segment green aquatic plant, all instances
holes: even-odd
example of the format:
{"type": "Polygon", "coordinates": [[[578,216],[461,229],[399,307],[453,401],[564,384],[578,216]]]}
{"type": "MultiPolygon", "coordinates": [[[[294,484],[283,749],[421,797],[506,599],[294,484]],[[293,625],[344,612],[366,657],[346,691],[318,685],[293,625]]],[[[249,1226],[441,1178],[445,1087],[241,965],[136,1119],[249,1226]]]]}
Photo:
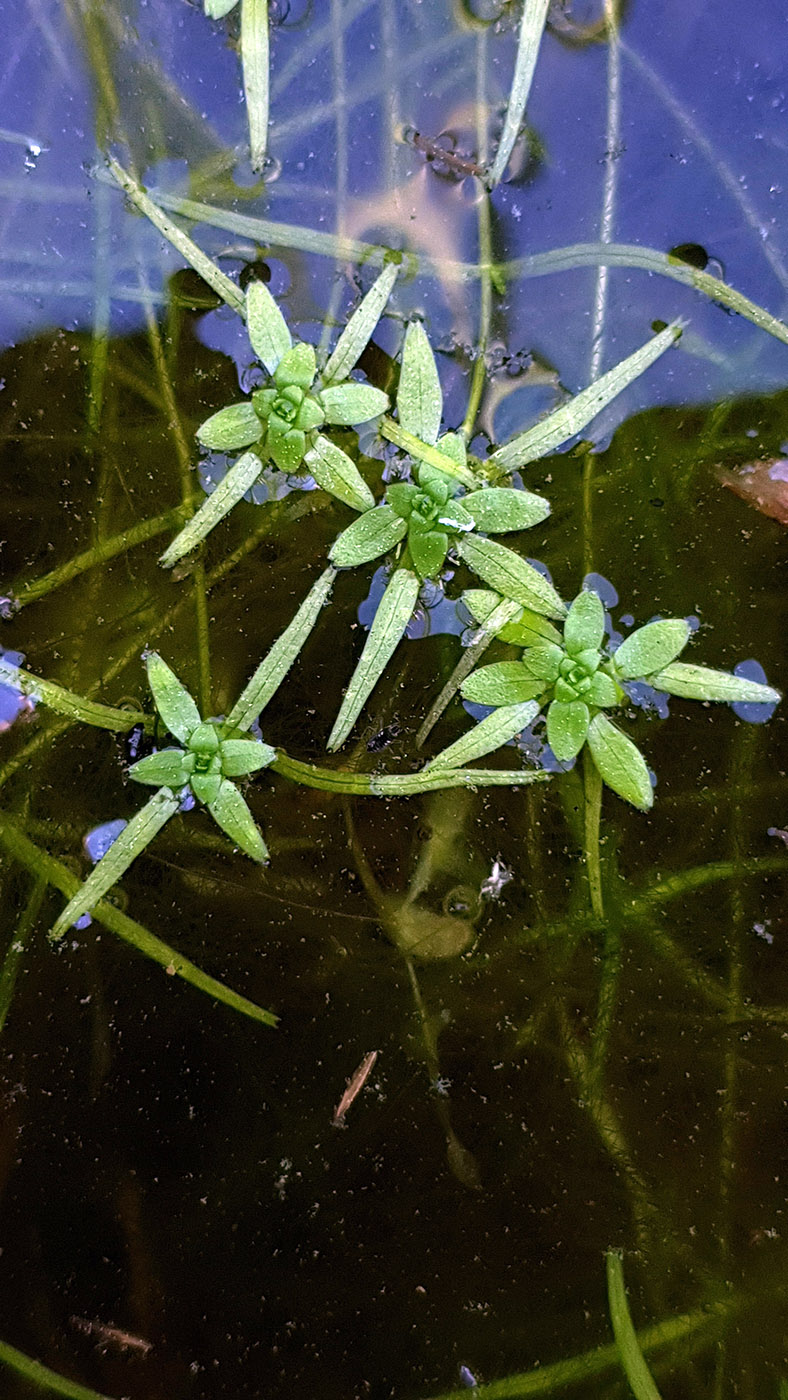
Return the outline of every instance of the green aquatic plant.
{"type": "MultiPolygon", "coordinates": [[[[777,704],[781,694],[768,685],[700,665],[677,662],[692,633],[686,619],[661,619],[634,630],[612,654],[605,647],[605,609],[600,595],[592,588],[584,588],[567,610],[561,637],[536,636],[525,642],[519,660],[493,663],[473,672],[461,685],[466,700],[496,708],[535,700],[546,713],[547,741],[559,762],[574,761],[586,744],[603,783],[625,800],[645,812],[653,805],[653,789],[646,761],[634,742],[608,718],[606,711],[625,707],[630,701],[624,686],[642,680],[658,691],[701,701],[777,704]]],[[[501,600],[493,595],[465,595],[471,609],[489,615],[501,600]]],[[[512,639],[511,625],[497,634],[512,639]]],[[[518,618],[515,628],[529,625],[518,618]]]]}
{"type": "Polygon", "coordinates": [[[251,281],[246,293],[244,311],[252,351],[268,375],[268,382],[245,400],[219,409],[201,424],[196,434],[203,447],[226,454],[252,448],[231,465],[222,481],[163,554],[160,562],[168,567],[197,546],[259,479],[267,462],[288,475],[309,475],[328,493],[360,512],[374,506],[374,497],[351,458],[319,430],[325,425],[357,426],[381,415],[388,406],[387,394],[376,387],[347,378],[372,335],[397,275],[396,262],[384,268],[351,318],[320,373],[314,346],[304,342],[294,343],[283,315],[263,281],[251,281]]]}

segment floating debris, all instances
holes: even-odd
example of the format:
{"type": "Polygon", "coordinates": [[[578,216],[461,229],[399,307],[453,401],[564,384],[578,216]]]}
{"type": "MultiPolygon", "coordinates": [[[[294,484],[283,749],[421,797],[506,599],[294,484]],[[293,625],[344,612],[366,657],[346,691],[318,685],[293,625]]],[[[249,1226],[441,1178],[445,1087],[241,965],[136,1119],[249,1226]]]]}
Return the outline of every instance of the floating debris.
{"type": "Polygon", "coordinates": [[[331,1124],[336,1127],[345,1126],[344,1119],[348,1110],[361,1092],[369,1077],[377,1059],[378,1053],[375,1049],[366,1055],[349,1081],[345,1090],[334,1112],[331,1124]]]}
{"type": "Polygon", "coordinates": [[[783,457],[745,464],[733,471],[720,471],[720,479],[723,485],[767,516],[777,520],[784,525],[788,525],[788,458],[783,457]]]}

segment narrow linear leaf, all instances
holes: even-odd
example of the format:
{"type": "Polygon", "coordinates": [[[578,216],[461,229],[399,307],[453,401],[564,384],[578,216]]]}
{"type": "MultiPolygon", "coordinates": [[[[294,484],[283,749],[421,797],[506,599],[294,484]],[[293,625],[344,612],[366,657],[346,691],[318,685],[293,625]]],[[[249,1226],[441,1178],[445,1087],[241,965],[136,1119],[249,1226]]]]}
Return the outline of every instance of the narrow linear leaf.
{"type": "Polygon", "coordinates": [[[249,131],[251,164],[256,173],[263,170],[266,154],[269,111],[269,47],[268,0],[241,0],[241,28],[240,37],[244,87],[249,131]]]}
{"type": "Polygon", "coordinates": [[[244,797],[231,781],[223,778],[217,797],[207,804],[209,812],[220,827],[241,850],[258,863],[267,863],[269,856],[268,850],[244,797]]]}
{"type": "MultiPolygon", "coordinates": [[[[212,998],[234,1010],[268,1026],[276,1026],[278,1017],[242,996],[208,974],[146,928],[110,903],[100,902],[93,910],[93,918],[150,960],[164,968],[169,975],[176,976],[212,998]]],[[[0,845],[35,876],[43,878],[68,899],[77,891],[78,881],[68,868],[32,842],[14,820],[0,811],[0,845]]]]}
{"type": "Polygon", "coordinates": [[[495,706],[505,706],[516,705],[535,700],[545,692],[546,686],[544,681],[529,674],[521,662],[498,662],[481,668],[468,676],[462,684],[461,691],[464,698],[474,703],[495,706]]]}
{"type": "Polygon", "coordinates": [[[622,1258],[618,1251],[608,1250],[606,1260],[608,1303],[612,1327],[621,1365],[635,1400],[660,1400],[660,1394],[645,1361],[630,1315],[624,1282],[622,1258]]]}
{"type": "Polygon", "coordinates": [[[485,533],[502,533],[527,529],[545,520],[550,514],[549,502],[537,494],[509,487],[499,488],[490,487],[463,497],[462,504],[472,516],[478,528],[485,533]]]}
{"type": "Polygon", "coordinates": [[[471,614],[487,632],[505,641],[521,647],[529,647],[542,640],[560,643],[562,634],[545,618],[530,610],[503,598],[494,590],[464,590],[462,599],[471,614]]]}
{"type": "Polygon", "coordinates": [[[534,782],[549,781],[550,775],[540,770],[434,769],[426,768],[413,775],[368,775],[348,770],[324,768],[298,761],[280,750],[273,768],[283,776],[301,785],[323,791],[347,793],[355,796],[400,797],[445,789],[491,786],[521,787],[534,782]]]}
{"type": "Polygon", "coordinates": [[[0,1362],[22,1376],[27,1383],[38,1390],[62,1396],[67,1400],[110,1400],[106,1396],[56,1372],[39,1361],[16,1349],[4,1341],[0,1341],[0,1362]]]}
{"type": "Polygon", "coordinates": [[[289,625],[272,646],[255,671],[227,717],[226,724],[228,729],[245,731],[253,724],[273,696],[302,649],[330,595],[336,575],[335,569],[329,566],[320,576],[303,601],[289,625]]]}
{"type": "Polygon", "coordinates": [[[380,505],[363,514],[340,534],[329,551],[329,558],[338,568],[353,567],[373,560],[389,552],[404,538],[407,532],[407,522],[399,516],[388,505],[380,505]]]}
{"type": "Polygon", "coordinates": [[[55,683],[38,677],[24,669],[9,665],[6,660],[0,657],[0,683],[23,695],[29,696],[62,715],[89,725],[123,733],[137,724],[143,724],[149,731],[152,727],[152,718],[138,711],[112,707],[81,697],[55,683]]]}
{"type": "Polygon", "coordinates": [[[656,673],[648,676],[649,683],[658,689],[679,697],[705,701],[776,704],[781,700],[781,693],[768,685],[704,666],[675,662],[656,673]]]}
{"type": "Polygon", "coordinates": [[[652,338],[641,347],[545,419],[496,450],[486,463],[502,473],[510,472],[548,454],[581,431],[614,399],[679,339],[681,323],[676,321],[652,338]]]}
{"type": "Polygon", "coordinates": [[[263,466],[261,459],[254,453],[246,452],[234,463],[211,495],[207,496],[197,512],[161,555],[159,562],[163,567],[170,567],[201,543],[252,487],[262,472],[263,466]]]}
{"type": "Polygon", "coordinates": [[[350,457],[326,437],[319,435],[305,458],[305,466],[321,488],[356,511],[363,512],[374,506],[375,500],[372,492],[350,457]]]}
{"type": "Polygon", "coordinates": [[[150,843],[162,827],[178,809],[180,799],[165,787],[152,796],[142,809],[134,815],[80,887],[57,919],[50,933],[51,939],[58,939],[84,914],[92,909],[123,875],[135,859],[150,843]]]}
{"type": "Polygon", "coordinates": [[[266,285],[261,280],[253,280],[248,286],[246,294],[246,315],[250,340],[256,356],[270,374],[274,373],[281,359],[291,347],[292,341],[289,329],[282,313],[266,285]]]}
{"type": "Polygon", "coordinates": [[[524,0],[514,74],[502,132],[494,161],[488,175],[488,183],[492,188],[499,183],[504,173],[522,125],[549,6],[549,0],[524,0]]]}
{"type": "Polygon", "coordinates": [[[367,422],[385,412],[389,405],[387,395],[381,390],[371,385],[352,382],[346,382],[341,384],[330,386],[321,391],[320,398],[324,408],[327,422],[337,425],[355,425],[367,422]]]}
{"type": "Polygon", "coordinates": [[[396,400],[399,422],[404,429],[428,444],[434,445],[437,441],[442,414],[442,393],[435,359],[424,328],[419,322],[411,322],[406,332],[402,355],[400,376],[396,400]]]}
{"type": "Polygon", "coordinates": [[[525,560],[502,544],[471,533],[457,538],[455,545],[460,555],[474,572],[505,598],[515,601],[539,614],[558,619],[563,618],[566,610],[562,601],[550,582],[525,560]]]}
{"type": "Polygon", "coordinates": [[[149,652],[145,657],[148,680],[157,710],[169,732],[185,744],[193,731],[201,722],[201,717],[195,701],[169,666],[157,652],[149,652]]]}
{"type": "Polygon", "coordinates": [[[369,342],[391,293],[399,271],[398,264],[389,263],[379,275],[351,316],[324,368],[321,381],[326,385],[346,379],[369,342]]]}
{"type": "Polygon", "coordinates": [[[646,811],[653,806],[653,791],[646,763],[637,746],[602,714],[597,714],[592,720],[588,730],[588,742],[594,762],[604,782],[622,798],[641,810],[646,811]]]}
{"type": "Polygon", "coordinates": [[[475,727],[433,758],[426,766],[430,772],[438,768],[459,769],[506,744],[530,724],[539,712],[539,704],[533,700],[525,703],[502,706],[480,721],[475,727]]]}
{"type": "Polygon", "coordinates": [[[690,638],[690,626],[684,619],[665,619],[645,625],[629,635],[614,654],[613,663],[616,673],[623,679],[637,679],[651,675],[672,663],[684,648],[690,638]]]}
{"type": "Polygon", "coordinates": [[[246,315],[244,295],[237,287],[183,230],[179,228],[147,194],[139,183],[119,165],[112,156],[107,156],[106,163],[112,177],[139,211],[156,227],[213,290],[242,317],[246,315]]]}
{"type": "Polygon", "coordinates": [[[605,609],[601,599],[595,591],[585,588],[574,600],[570,606],[564,626],[564,641],[567,651],[573,656],[587,649],[599,650],[605,634],[605,609]]]}
{"type": "Polygon", "coordinates": [[[223,452],[232,452],[252,445],[260,440],[264,430],[263,425],[251,401],[246,401],[230,405],[219,410],[202,423],[195,434],[202,445],[213,450],[223,452]]]}
{"type": "Polygon", "coordinates": [[[401,568],[393,572],[379,605],[362,653],[348,687],[327,745],[329,751],[339,748],[346,738],[406,629],[414,610],[420,589],[420,580],[409,569],[401,568]]]}

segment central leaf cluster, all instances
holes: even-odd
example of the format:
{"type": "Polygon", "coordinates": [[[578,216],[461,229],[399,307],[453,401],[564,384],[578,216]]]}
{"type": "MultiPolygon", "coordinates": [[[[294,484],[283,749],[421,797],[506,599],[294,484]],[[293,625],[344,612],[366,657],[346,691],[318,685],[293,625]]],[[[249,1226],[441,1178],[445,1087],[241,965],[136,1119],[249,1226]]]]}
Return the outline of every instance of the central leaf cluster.
{"type": "Polygon", "coordinates": [[[289,473],[297,471],[302,463],[309,444],[308,436],[325,423],[326,416],[319,392],[312,392],[317,369],[314,348],[305,344],[295,344],[282,358],[273,375],[274,387],[258,390],[252,396],[252,405],[261,423],[267,454],[278,468],[289,473]]]}

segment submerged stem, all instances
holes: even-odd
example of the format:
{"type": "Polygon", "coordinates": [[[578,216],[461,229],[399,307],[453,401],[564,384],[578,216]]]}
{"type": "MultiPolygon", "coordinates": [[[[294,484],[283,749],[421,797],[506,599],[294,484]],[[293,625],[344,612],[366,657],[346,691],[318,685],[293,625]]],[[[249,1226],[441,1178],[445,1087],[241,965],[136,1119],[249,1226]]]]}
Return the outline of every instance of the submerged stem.
{"type": "Polygon", "coordinates": [[[587,748],[583,751],[584,838],[584,854],[592,909],[597,919],[604,920],[604,910],[600,855],[600,827],[602,792],[603,785],[601,776],[587,748]]]}

